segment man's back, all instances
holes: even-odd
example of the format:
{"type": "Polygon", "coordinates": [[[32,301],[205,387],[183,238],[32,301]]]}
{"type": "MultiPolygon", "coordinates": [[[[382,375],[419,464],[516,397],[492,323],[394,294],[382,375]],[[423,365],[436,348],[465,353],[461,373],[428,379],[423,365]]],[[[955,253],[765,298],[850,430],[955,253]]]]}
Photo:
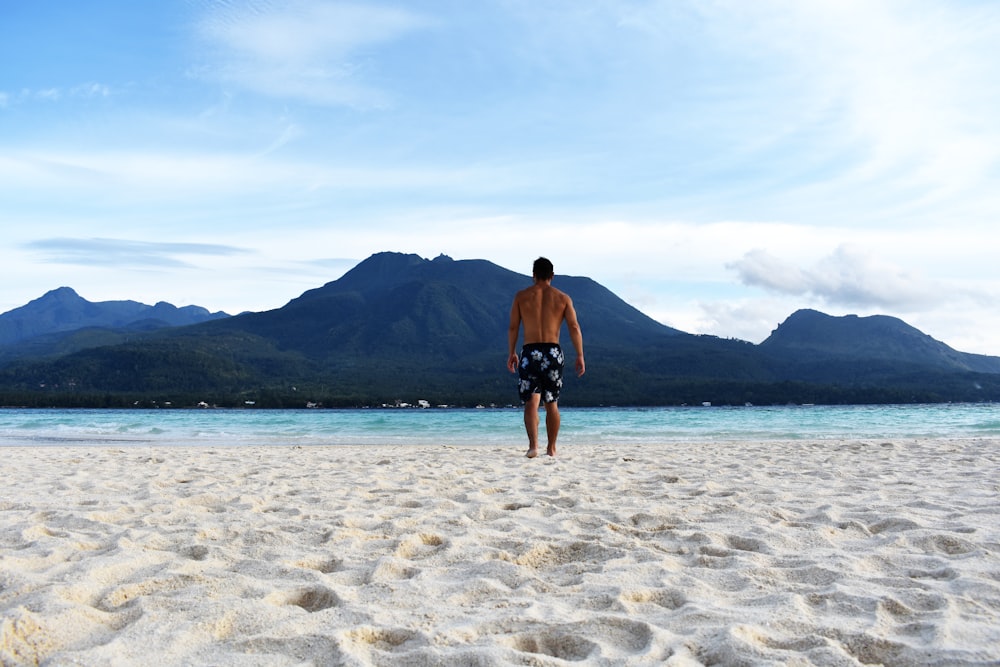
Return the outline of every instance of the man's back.
{"type": "MultiPolygon", "coordinates": [[[[568,312],[572,312],[570,299],[566,294],[546,283],[538,283],[519,292],[514,300],[524,329],[524,344],[558,342],[561,325],[565,318],[569,322],[568,312]]],[[[574,313],[570,326],[576,325],[574,313]]]]}

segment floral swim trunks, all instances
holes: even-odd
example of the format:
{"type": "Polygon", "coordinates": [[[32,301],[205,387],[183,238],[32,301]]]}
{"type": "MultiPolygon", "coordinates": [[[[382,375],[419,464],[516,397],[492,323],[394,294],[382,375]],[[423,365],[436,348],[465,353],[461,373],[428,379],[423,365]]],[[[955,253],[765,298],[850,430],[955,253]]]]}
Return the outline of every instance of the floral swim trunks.
{"type": "Polygon", "coordinates": [[[541,394],[542,400],[546,403],[552,403],[558,401],[563,382],[564,355],[558,343],[532,343],[523,346],[519,368],[519,394],[522,402],[527,402],[532,394],[541,394]]]}

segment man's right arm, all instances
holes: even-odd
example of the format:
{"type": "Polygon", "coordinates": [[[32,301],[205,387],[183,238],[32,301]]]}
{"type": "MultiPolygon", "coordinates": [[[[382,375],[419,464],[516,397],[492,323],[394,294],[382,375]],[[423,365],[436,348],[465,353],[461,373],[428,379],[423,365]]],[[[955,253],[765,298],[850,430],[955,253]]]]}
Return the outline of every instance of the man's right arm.
{"type": "Polygon", "coordinates": [[[509,327],[508,332],[508,339],[509,347],[507,365],[509,371],[513,373],[517,371],[518,359],[516,349],[521,323],[521,317],[518,299],[515,297],[511,310],[509,327]]]}

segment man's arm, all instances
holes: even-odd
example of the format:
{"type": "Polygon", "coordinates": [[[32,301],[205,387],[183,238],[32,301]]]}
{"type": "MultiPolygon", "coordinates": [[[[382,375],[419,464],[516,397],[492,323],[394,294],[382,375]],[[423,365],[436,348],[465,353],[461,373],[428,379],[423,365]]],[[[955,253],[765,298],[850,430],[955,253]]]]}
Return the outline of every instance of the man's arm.
{"type": "Polygon", "coordinates": [[[576,312],[571,299],[567,296],[567,303],[565,313],[565,319],[568,331],[571,341],[576,353],[575,367],[578,376],[582,376],[586,371],[583,344],[582,331],[577,318],[576,312]]]}
{"type": "Polygon", "coordinates": [[[518,300],[515,296],[511,309],[508,333],[509,352],[507,363],[508,370],[513,373],[517,372],[518,358],[516,351],[516,347],[518,339],[521,322],[521,315],[518,300]]]}

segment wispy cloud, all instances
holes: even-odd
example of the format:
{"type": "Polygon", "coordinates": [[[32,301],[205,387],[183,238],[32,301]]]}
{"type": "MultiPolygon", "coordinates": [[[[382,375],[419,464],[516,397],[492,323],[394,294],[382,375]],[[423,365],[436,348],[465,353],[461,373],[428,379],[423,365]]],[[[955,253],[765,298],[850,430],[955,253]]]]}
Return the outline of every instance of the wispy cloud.
{"type": "Polygon", "coordinates": [[[806,3],[783,0],[755,3],[721,0],[702,7],[718,47],[739,50],[762,68],[755,80],[760,85],[762,73],[782,88],[766,84],[759,89],[771,102],[786,105],[775,110],[791,133],[773,136],[794,156],[798,168],[814,163],[817,156],[827,155],[838,160],[835,170],[822,170],[810,194],[816,195],[819,188],[832,197],[845,188],[860,189],[877,184],[862,203],[887,196],[928,203],[980,189],[1000,162],[1000,130],[994,113],[1000,100],[1000,84],[995,75],[995,64],[1000,56],[1000,8],[989,4],[956,8],[937,2],[896,3],[853,0],[824,0],[806,3]]]}
{"type": "Polygon", "coordinates": [[[0,191],[49,194],[56,191],[80,201],[114,201],[117,207],[138,202],[167,202],[189,208],[194,200],[228,201],[232,196],[256,200],[285,200],[291,192],[296,196],[295,206],[329,206],[332,197],[367,195],[368,205],[384,205],[415,193],[452,202],[519,192],[537,193],[542,187],[531,174],[522,173],[513,165],[367,165],[353,162],[347,157],[322,161],[313,158],[281,159],[273,154],[300,135],[298,127],[290,124],[271,144],[253,154],[215,151],[172,152],[168,147],[158,151],[114,151],[61,153],[49,152],[0,154],[0,191]]]}
{"type": "Polygon", "coordinates": [[[364,49],[393,40],[426,24],[425,20],[410,12],[399,9],[360,4],[300,0],[292,3],[252,2],[237,6],[227,3],[215,4],[200,25],[201,36],[209,44],[213,59],[197,71],[199,75],[261,94],[279,98],[287,98],[323,105],[379,106],[387,102],[386,94],[365,77],[364,49]]]}
{"type": "Polygon", "coordinates": [[[90,82],[73,87],[70,91],[71,95],[88,98],[99,97],[108,97],[111,93],[111,87],[105,84],[90,82]]]}
{"type": "Polygon", "coordinates": [[[24,88],[13,93],[5,91],[0,91],[0,108],[4,108],[25,103],[30,101],[57,102],[73,99],[105,98],[111,95],[112,91],[111,87],[106,84],[87,82],[67,88],[59,87],[52,87],[35,89],[24,88]]]}
{"type": "Polygon", "coordinates": [[[210,256],[214,257],[244,254],[250,251],[238,247],[214,244],[154,242],[104,238],[49,238],[24,243],[26,249],[40,253],[46,262],[77,265],[128,268],[133,267],[186,268],[193,266],[182,258],[192,256],[210,256]]]}

